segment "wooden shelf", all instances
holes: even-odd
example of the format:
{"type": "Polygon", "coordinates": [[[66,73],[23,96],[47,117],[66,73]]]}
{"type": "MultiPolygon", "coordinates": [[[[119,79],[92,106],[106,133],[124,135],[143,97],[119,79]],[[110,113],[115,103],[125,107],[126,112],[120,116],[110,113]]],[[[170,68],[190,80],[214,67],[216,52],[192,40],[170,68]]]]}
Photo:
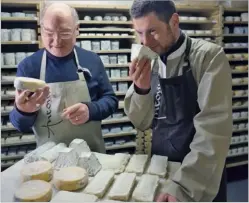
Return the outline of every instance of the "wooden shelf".
{"type": "Polygon", "coordinates": [[[248,59],[244,58],[240,58],[242,59],[229,59],[230,62],[234,62],[239,61],[237,62],[244,61],[248,61],[248,59]]]}
{"type": "Polygon", "coordinates": [[[216,24],[217,22],[216,21],[208,20],[180,20],[180,24],[216,24]]]}
{"type": "Polygon", "coordinates": [[[129,148],[135,148],[136,147],[136,143],[134,142],[129,142],[125,143],[121,145],[115,145],[117,144],[110,146],[106,146],[106,149],[107,151],[112,150],[122,149],[129,148]]]}
{"type": "Polygon", "coordinates": [[[238,133],[248,131],[248,128],[244,128],[244,129],[233,130],[233,133],[238,133]]]}
{"type": "Polygon", "coordinates": [[[102,121],[102,125],[112,124],[125,123],[130,122],[130,121],[128,117],[124,117],[119,119],[113,119],[115,118],[111,119],[105,120],[102,121]]]}
{"type": "Polygon", "coordinates": [[[247,83],[243,83],[241,84],[232,84],[233,87],[243,86],[247,86],[249,84],[247,83]]]}
{"type": "Polygon", "coordinates": [[[231,155],[228,155],[227,158],[236,157],[246,155],[249,153],[247,152],[243,152],[245,153],[231,155]]]}
{"type": "Polygon", "coordinates": [[[234,110],[247,109],[248,109],[248,106],[239,106],[231,108],[234,110]]]}
{"type": "Polygon", "coordinates": [[[248,9],[246,8],[238,8],[224,7],[224,12],[248,12],[248,9]]]}
{"type": "Polygon", "coordinates": [[[14,126],[12,127],[3,127],[2,125],[1,129],[2,133],[4,131],[12,131],[17,130],[14,126]]]}
{"type": "Polygon", "coordinates": [[[246,96],[234,96],[231,98],[236,99],[244,99],[248,98],[248,95],[244,95],[246,96]]]}
{"type": "Polygon", "coordinates": [[[237,22],[233,21],[224,21],[225,26],[227,24],[241,25],[245,25],[248,24],[248,21],[235,21],[237,22]]]}
{"type": "Polygon", "coordinates": [[[100,54],[104,54],[119,53],[130,53],[131,51],[131,49],[122,49],[118,50],[105,50],[95,51],[95,53],[100,54]]]}
{"type": "Polygon", "coordinates": [[[12,96],[8,95],[1,95],[1,100],[14,100],[15,98],[14,94],[13,96],[11,95],[12,96]]]}
{"type": "Polygon", "coordinates": [[[115,94],[117,96],[125,96],[126,94],[126,92],[122,92],[116,91],[115,94]]]}
{"type": "Polygon", "coordinates": [[[131,81],[133,80],[129,77],[122,77],[118,78],[109,78],[109,81],[112,82],[122,82],[131,81]]]}
{"type": "Polygon", "coordinates": [[[1,84],[4,85],[9,85],[14,83],[14,81],[3,81],[2,79],[1,84]]]}
{"type": "Polygon", "coordinates": [[[216,35],[214,34],[186,34],[190,37],[216,37],[216,35]]]}
{"type": "Polygon", "coordinates": [[[243,161],[232,163],[226,164],[226,168],[230,168],[239,166],[246,165],[248,164],[248,160],[244,161],[243,161]]]}
{"type": "Polygon", "coordinates": [[[248,34],[223,34],[224,37],[248,37],[248,34]]]}
{"type": "Polygon", "coordinates": [[[124,68],[129,67],[129,64],[104,64],[104,67],[107,68],[124,68]]]}
{"type": "Polygon", "coordinates": [[[204,5],[206,6],[204,8],[203,5],[188,5],[180,4],[176,4],[176,8],[179,13],[179,11],[184,12],[184,11],[187,12],[207,12],[215,10],[217,10],[217,6],[204,5]]]}
{"type": "Polygon", "coordinates": [[[244,49],[248,49],[248,47],[223,47],[223,49],[228,50],[233,50],[244,49]]]}
{"type": "Polygon", "coordinates": [[[77,39],[134,39],[137,37],[133,36],[78,36],[77,39]]]}
{"type": "Polygon", "coordinates": [[[82,24],[92,24],[107,25],[132,25],[132,21],[94,21],[96,20],[88,21],[80,20],[79,23],[82,24]]]}
{"type": "Polygon", "coordinates": [[[1,156],[1,160],[3,161],[4,160],[12,160],[15,159],[13,160],[17,159],[21,159],[26,155],[8,155],[6,156],[1,156]]]}
{"type": "Polygon", "coordinates": [[[3,65],[2,64],[1,69],[16,69],[17,67],[17,65],[3,65]]]}
{"type": "Polygon", "coordinates": [[[135,32],[135,29],[127,28],[80,28],[79,31],[88,32],[88,31],[91,32],[89,31],[93,32],[91,31],[96,32],[94,31],[101,32],[135,32]]]}
{"type": "Polygon", "coordinates": [[[35,144],[36,142],[34,138],[33,140],[23,141],[8,143],[1,143],[1,147],[16,146],[20,145],[35,144]]]}
{"type": "Polygon", "coordinates": [[[248,70],[246,71],[232,70],[232,74],[243,74],[248,73],[248,70]]]}
{"type": "Polygon", "coordinates": [[[230,142],[230,146],[233,145],[245,144],[249,142],[247,141],[239,141],[241,142],[231,143],[230,142]]]}
{"type": "Polygon", "coordinates": [[[233,119],[233,122],[248,121],[248,118],[240,118],[236,119],[233,119]]]}
{"type": "Polygon", "coordinates": [[[36,41],[10,41],[6,42],[1,42],[2,45],[18,45],[33,44],[37,44],[40,42],[36,41]]]}
{"type": "Polygon", "coordinates": [[[138,134],[137,133],[137,131],[135,130],[130,131],[132,132],[128,132],[114,133],[108,133],[103,135],[104,138],[118,137],[125,136],[130,136],[138,134]]]}
{"type": "Polygon", "coordinates": [[[37,22],[37,16],[36,18],[28,17],[2,17],[1,20],[2,21],[12,22],[10,21],[14,22],[37,22]]]}

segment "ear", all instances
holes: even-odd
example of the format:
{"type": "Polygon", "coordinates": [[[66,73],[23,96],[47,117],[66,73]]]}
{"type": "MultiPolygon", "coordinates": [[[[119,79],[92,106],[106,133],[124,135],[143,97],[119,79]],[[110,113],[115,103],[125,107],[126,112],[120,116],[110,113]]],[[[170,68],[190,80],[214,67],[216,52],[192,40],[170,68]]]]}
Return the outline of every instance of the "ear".
{"type": "Polygon", "coordinates": [[[79,37],[79,25],[77,25],[75,33],[77,37],[78,35],[79,37]]]}
{"type": "Polygon", "coordinates": [[[170,27],[174,30],[178,29],[179,27],[179,15],[176,13],[174,13],[171,18],[169,22],[170,27]]]}

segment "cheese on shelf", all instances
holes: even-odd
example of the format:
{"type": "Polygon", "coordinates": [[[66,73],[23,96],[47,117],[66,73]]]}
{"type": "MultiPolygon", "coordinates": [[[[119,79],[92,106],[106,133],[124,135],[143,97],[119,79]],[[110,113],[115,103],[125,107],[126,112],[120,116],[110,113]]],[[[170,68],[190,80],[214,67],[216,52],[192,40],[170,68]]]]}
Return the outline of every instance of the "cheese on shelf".
{"type": "Polygon", "coordinates": [[[99,199],[96,196],[88,194],[73,192],[63,191],[59,191],[52,199],[50,202],[95,202],[99,199]]]}
{"type": "Polygon", "coordinates": [[[51,163],[47,161],[39,161],[35,162],[29,163],[25,165],[24,166],[22,170],[21,169],[21,174],[23,178],[23,181],[36,180],[41,180],[49,182],[52,179],[53,171],[51,163]]]}
{"type": "Polygon", "coordinates": [[[98,173],[101,169],[101,165],[99,161],[95,155],[94,153],[90,152],[82,152],[78,160],[78,164],[76,164],[80,167],[84,168],[87,172],[89,176],[95,176],[97,172],[98,173]]]}
{"type": "Polygon", "coordinates": [[[87,143],[82,139],[75,139],[70,143],[69,148],[71,148],[75,149],[79,156],[80,156],[82,152],[91,152],[91,151],[87,143]]]}
{"type": "Polygon", "coordinates": [[[132,189],[133,189],[136,179],[136,174],[134,173],[123,173],[119,175],[115,181],[108,195],[109,199],[124,201],[128,201],[130,197],[132,189]]]}
{"type": "Polygon", "coordinates": [[[144,174],[141,178],[132,195],[132,199],[135,201],[144,202],[153,202],[155,196],[156,190],[159,184],[159,177],[155,175],[144,174]]]}
{"type": "Polygon", "coordinates": [[[115,175],[113,171],[103,171],[101,170],[87,186],[84,191],[86,193],[95,195],[99,198],[102,198],[105,194],[107,190],[108,190],[114,179],[114,175],[115,175]]]}
{"type": "Polygon", "coordinates": [[[52,194],[52,187],[50,183],[40,180],[33,180],[25,182],[19,187],[21,188],[17,189],[14,196],[16,201],[19,202],[48,202],[51,200],[52,194]]]}
{"type": "Polygon", "coordinates": [[[55,142],[47,142],[36,149],[29,153],[24,157],[24,161],[25,163],[29,163],[40,160],[40,155],[46,151],[50,149],[56,145],[55,142]]]}
{"type": "Polygon", "coordinates": [[[68,168],[63,168],[58,171],[55,171],[54,174],[53,182],[55,186],[58,190],[73,191],[80,189],[86,186],[88,182],[88,175],[85,169],[78,167],[66,167],[68,168]]]}
{"type": "Polygon", "coordinates": [[[136,173],[140,175],[143,174],[148,158],[148,155],[133,155],[130,160],[130,161],[127,166],[125,170],[127,172],[136,173]]]}
{"type": "Polygon", "coordinates": [[[168,157],[164,156],[157,155],[153,155],[151,159],[151,161],[149,167],[147,171],[147,173],[154,175],[157,175],[163,178],[166,176],[167,168],[168,157]]]}
{"type": "Polygon", "coordinates": [[[55,171],[56,170],[57,170],[61,168],[73,166],[76,166],[78,161],[79,156],[75,149],[71,148],[63,148],[65,149],[61,149],[57,158],[54,164],[55,171]]]}
{"type": "Polygon", "coordinates": [[[67,148],[66,144],[62,143],[60,143],[58,144],[45,152],[40,155],[41,159],[44,160],[49,161],[51,163],[56,160],[56,159],[59,155],[59,152],[63,149],[67,148]]]}
{"type": "Polygon", "coordinates": [[[35,92],[37,89],[42,88],[46,86],[46,82],[42,80],[37,79],[28,77],[16,77],[14,81],[14,86],[16,89],[25,90],[30,90],[31,92],[35,92]]]}

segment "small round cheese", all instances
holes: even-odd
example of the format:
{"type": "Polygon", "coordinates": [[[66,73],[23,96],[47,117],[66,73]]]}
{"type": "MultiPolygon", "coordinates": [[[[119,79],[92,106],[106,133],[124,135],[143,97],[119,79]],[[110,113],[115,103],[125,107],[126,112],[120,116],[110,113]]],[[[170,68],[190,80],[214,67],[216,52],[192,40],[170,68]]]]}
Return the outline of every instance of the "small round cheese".
{"type": "Polygon", "coordinates": [[[33,180],[25,182],[20,186],[20,187],[15,193],[15,200],[19,202],[48,202],[51,200],[52,196],[52,187],[50,183],[40,180],[33,180]]]}
{"type": "Polygon", "coordinates": [[[73,191],[80,189],[86,186],[88,182],[88,175],[86,170],[82,168],[78,167],[65,167],[67,168],[63,168],[58,171],[55,171],[54,176],[53,182],[55,186],[58,190],[73,191]]]}
{"type": "Polygon", "coordinates": [[[50,162],[46,161],[37,161],[25,165],[23,169],[21,170],[21,174],[23,178],[23,181],[36,180],[41,180],[49,182],[52,178],[53,174],[52,164],[50,162]]]}
{"type": "Polygon", "coordinates": [[[45,81],[33,78],[27,77],[16,77],[14,82],[14,86],[16,89],[25,90],[27,90],[25,89],[32,91],[30,92],[35,92],[37,89],[45,87],[46,85],[45,81]]]}

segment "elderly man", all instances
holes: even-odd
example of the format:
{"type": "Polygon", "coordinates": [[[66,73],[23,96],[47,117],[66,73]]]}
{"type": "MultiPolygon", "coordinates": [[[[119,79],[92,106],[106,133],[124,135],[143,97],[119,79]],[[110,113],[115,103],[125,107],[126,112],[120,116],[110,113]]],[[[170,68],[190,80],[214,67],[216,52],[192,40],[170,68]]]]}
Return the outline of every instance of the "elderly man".
{"type": "Polygon", "coordinates": [[[104,67],[99,56],[94,53],[75,46],[76,38],[79,33],[78,16],[76,10],[65,4],[61,3],[53,3],[44,7],[41,16],[41,34],[43,43],[45,48],[38,51],[31,56],[25,59],[18,65],[17,76],[36,78],[46,81],[48,86],[35,92],[32,96],[29,91],[16,91],[15,103],[15,107],[10,115],[10,121],[19,131],[28,132],[32,129],[35,134],[38,146],[50,140],[58,143],[62,142],[68,144],[75,138],[81,138],[85,140],[93,151],[101,152],[105,152],[105,147],[101,131],[101,121],[116,111],[118,105],[118,101],[114,93],[105,71],[104,67]]]}
{"type": "Polygon", "coordinates": [[[152,146],[152,154],[168,156],[169,161],[181,162],[181,167],[168,182],[165,192],[158,197],[157,201],[226,201],[226,192],[225,175],[223,171],[232,133],[232,116],[231,72],[228,61],[222,47],[199,39],[191,39],[182,32],[179,27],[179,18],[173,1],[141,0],[135,0],[131,8],[131,15],[135,29],[140,39],[141,43],[150,48],[160,56],[152,62],[145,58],[139,60],[134,59],[130,66],[130,73],[133,83],[126,94],[125,103],[125,112],[137,128],[143,131],[149,128],[153,129],[152,146]]]}

